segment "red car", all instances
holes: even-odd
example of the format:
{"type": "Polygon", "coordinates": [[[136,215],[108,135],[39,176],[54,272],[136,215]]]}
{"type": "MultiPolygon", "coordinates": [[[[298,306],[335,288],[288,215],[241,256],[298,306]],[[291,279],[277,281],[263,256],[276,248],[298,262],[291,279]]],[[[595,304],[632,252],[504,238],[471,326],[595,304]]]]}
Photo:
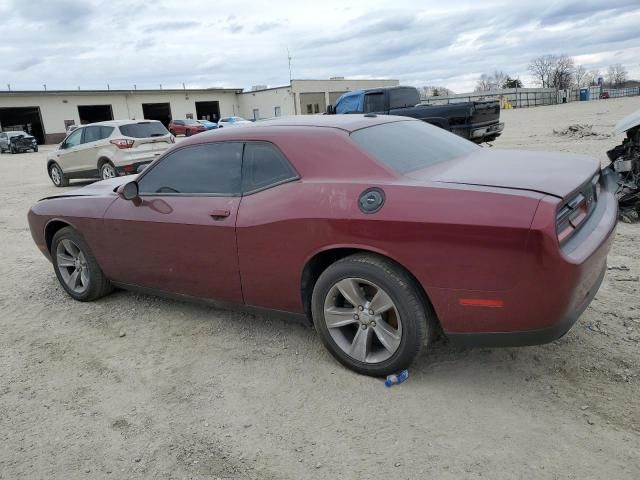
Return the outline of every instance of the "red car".
{"type": "Polygon", "coordinates": [[[203,132],[207,130],[206,126],[194,120],[188,119],[183,120],[172,120],[169,124],[168,129],[171,134],[175,136],[180,135],[184,135],[188,137],[194,134],[203,132]]]}
{"type": "Polygon", "coordinates": [[[329,351],[343,364],[363,374],[384,375],[407,367],[440,330],[457,344],[490,346],[539,344],[564,335],[595,296],[606,270],[606,258],[614,235],[617,211],[613,173],[591,158],[574,155],[487,149],[415,119],[369,115],[286,117],[243,128],[212,131],[173,146],[133,181],[128,177],[115,178],[37,202],[29,213],[29,223],[36,245],[51,262],[60,283],[70,296],[81,301],[97,300],[114,286],[186,298],[196,298],[296,314],[310,319],[329,351]]]}

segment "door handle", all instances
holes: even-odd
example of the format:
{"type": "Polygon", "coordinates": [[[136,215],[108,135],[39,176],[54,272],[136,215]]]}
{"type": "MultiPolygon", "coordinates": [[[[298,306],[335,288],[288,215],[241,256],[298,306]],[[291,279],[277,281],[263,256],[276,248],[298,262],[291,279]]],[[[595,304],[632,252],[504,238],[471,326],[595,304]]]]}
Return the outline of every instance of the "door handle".
{"type": "Polygon", "coordinates": [[[221,220],[225,218],[229,217],[231,212],[228,210],[220,209],[216,209],[218,210],[213,210],[210,214],[211,217],[215,220],[221,220]]]}

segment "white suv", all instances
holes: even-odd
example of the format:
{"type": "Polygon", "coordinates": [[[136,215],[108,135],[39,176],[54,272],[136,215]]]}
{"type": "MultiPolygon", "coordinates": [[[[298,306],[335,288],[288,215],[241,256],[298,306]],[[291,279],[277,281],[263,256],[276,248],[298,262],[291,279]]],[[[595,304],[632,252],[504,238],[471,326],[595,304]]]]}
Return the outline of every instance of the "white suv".
{"type": "Polygon", "coordinates": [[[70,178],[95,178],[106,179],[125,174],[137,173],[163,153],[175,140],[161,122],[152,120],[119,120],[101,122],[80,126],[69,134],[56,150],[47,155],[47,168],[50,178],[56,187],[68,186],[70,178]]]}

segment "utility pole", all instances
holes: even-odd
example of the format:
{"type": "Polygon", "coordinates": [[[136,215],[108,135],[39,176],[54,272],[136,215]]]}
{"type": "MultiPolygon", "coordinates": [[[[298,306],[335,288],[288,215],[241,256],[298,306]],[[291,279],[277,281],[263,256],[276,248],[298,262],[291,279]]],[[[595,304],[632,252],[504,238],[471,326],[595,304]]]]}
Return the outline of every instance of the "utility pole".
{"type": "Polygon", "coordinates": [[[291,84],[292,78],[291,62],[292,58],[290,54],[290,52],[288,48],[287,49],[288,59],[289,77],[290,84],[291,84]]]}

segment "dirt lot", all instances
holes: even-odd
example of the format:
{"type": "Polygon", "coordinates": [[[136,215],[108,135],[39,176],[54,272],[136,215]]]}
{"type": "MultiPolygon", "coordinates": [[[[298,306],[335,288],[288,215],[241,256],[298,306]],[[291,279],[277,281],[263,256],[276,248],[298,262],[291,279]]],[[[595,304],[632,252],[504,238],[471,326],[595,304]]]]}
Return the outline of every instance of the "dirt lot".
{"type": "MultiPolygon", "coordinates": [[[[515,478],[640,479],[640,225],[620,224],[610,260],[611,269],[592,305],[566,337],[549,345],[518,349],[457,350],[443,343],[423,355],[411,370],[408,382],[387,391],[380,380],[359,376],[339,366],[323,349],[313,330],[300,325],[121,292],[89,305],[72,301],[58,285],[50,264],[41,256],[31,240],[26,221],[27,208],[42,196],[57,193],[45,173],[46,146],[39,154],[0,155],[0,475],[1,479],[34,478],[194,478],[274,479],[469,478],[511,479],[515,478]]],[[[619,141],[608,137],[569,138],[553,135],[553,131],[575,123],[593,124],[595,132],[608,133],[618,118],[640,108],[640,97],[502,112],[507,130],[494,147],[589,153],[605,161],[605,152],[619,141]]]]}

